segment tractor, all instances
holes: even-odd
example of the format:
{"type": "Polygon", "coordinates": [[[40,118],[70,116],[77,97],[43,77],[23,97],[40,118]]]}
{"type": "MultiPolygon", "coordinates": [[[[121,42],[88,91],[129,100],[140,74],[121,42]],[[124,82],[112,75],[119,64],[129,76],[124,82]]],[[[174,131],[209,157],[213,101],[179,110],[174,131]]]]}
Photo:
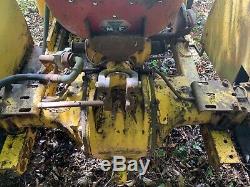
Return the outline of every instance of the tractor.
{"type": "MultiPolygon", "coordinates": [[[[199,45],[188,37],[196,23],[196,16],[192,8],[193,0],[42,0],[37,0],[37,6],[44,21],[44,30],[42,47],[35,45],[23,16],[15,0],[0,1],[0,13],[1,17],[0,28],[0,130],[0,168],[1,172],[12,171],[21,176],[26,171],[38,128],[59,128],[71,137],[77,146],[84,147],[86,154],[101,159],[111,159],[115,155],[137,160],[151,154],[154,149],[161,146],[172,129],[187,125],[200,125],[210,163],[215,166],[223,164],[234,164],[249,161],[250,149],[248,142],[250,138],[250,105],[248,95],[250,91],[249,73],[250,47],[250,0],[216,0],[206,23],[201,43],[199,45]],[[199,77],[195,63],[205,52],[220,75],[221,80],[203,80],[199,77]],[[174,71],[168,71],[168,63],[176,64],[174,71]],[[236,144],[240,149],[236,149],[236,144]]],[[[120,172],[121,177],[120,184],[127,180],[126,172],[120,172]]]]}

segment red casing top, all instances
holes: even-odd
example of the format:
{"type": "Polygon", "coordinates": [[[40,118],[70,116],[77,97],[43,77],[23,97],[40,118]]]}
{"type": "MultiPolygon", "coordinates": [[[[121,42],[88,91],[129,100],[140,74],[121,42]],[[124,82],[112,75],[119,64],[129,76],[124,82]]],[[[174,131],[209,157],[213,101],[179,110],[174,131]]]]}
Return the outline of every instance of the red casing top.
{"type": "Polygon", "coordinates": [[[175,16],[179,10],[183,0],[113,0],[46,0],[47,3],[52,13],[65,28],[71,32],[83,38],[87,38],[94,34],[99,34],[108,31],[118,31],[118,30],[127,34],[140,34],[146,36],[151,36],[161,31],[169,24],[174,21],[175,16]]]}

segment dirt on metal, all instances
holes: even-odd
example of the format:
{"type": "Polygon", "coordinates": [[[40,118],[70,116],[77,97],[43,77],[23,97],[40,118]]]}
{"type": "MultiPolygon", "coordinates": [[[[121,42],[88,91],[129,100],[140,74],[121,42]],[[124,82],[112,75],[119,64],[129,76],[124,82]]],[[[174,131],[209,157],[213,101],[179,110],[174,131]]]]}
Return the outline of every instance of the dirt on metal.
{"type": "MultiPolygon", "coordinates": [[[[221,167],[217,172],[209,165],[207,155],[205,151],[204,144],[199,127],[186,126],[178,129],[174,129],[166,139],[166,146],[156,150],[150,158],[151,160],[150,168],[144,177],[140,177],[137,172],[129,175],[133,180],[129,181],[127,186],[164,186],[164,184],[168,186],[195,186],[199,187],[206,186],[250,186],[249,178],[246,166],[242,165],[230,166],[230,165],[221,167]]],[[[0,186],[13,186],[13,181],[15,181],[15,185],[22,186],[114,186],[112,181],[113,177],[111,172],[104,173],[99,166],[100,160],[92,158],[84,154],[84,148],[78,149],[66,134],[58,129],[51,130],[47,129],[43,130],[41,129],[38,134],[30,163],[28,167],[28,171],[20,178],[16,178],[10,174],[6,179],[11,179],[11,182],[0,179],[0,186]]],[[[212,4],[213,0],[195,0],[194,9],[198,16],[198,24],[192,32],[192,37],[199,42],[205,21],[212,4]]],[[[38,42],[42,41],[42,23],[36,10],[27,8],[25,15],[33,36],[35,36],[35,41],[38,42]]],[[[214,72],[212,64],[204,56],[202,61],[197,62],[197,67],[200,77],[206,79],[218,79],[216,72],[214,72]]],[[[32,1],[26,0],[19,0],[26,3],[32,1]]]]}

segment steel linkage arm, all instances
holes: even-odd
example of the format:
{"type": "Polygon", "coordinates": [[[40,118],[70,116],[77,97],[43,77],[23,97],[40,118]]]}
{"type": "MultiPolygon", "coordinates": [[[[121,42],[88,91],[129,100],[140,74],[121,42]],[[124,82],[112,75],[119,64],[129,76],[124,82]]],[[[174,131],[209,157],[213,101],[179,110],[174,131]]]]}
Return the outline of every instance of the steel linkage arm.
{"type": "MultiPolygon", "coordinates": [[[[250,107],[248,95],[250,88],[248,83],[244,83],[238,86],[233,86],[230,82],[225,80],[223,81],[201,81],[196,74],[196,68],[194,64],[195,55],[191,56],[187,47],[181,43],[180,43],[175,46],[175,55],[181,71],[178,76],[172,77],[165,76],[161,73],[155,72],[163,79],[155,79],[155,98],[151,98],[157,103],[155,106],[157,113],[157,134],[155,138],[160,143],[164,142],[165,138],[171,131],[174,128],[187,125],[200,125],[207,152],[209,156],[210,163],[214,165],[240,163],[240,158],[235,148],[235,143],[231,138],[231,134],[237,129],[237,143],[241,142],[241,147],[245,147],[244,152],[246,158],[249,158],[250,152],[246,153],[249,148],[246,150],[246,140],[248,136],[242,130],[242,125],[247,123],[249,121],[250,107]]],[[[243,129],[247,129],[247,125],[244,125],[243,129]]]]}

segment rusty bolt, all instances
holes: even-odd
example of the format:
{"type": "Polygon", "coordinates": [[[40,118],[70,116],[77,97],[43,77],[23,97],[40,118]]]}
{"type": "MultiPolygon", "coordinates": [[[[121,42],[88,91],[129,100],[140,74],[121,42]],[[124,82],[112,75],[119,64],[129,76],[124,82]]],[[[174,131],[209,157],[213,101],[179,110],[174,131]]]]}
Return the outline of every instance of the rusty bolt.
{"type": "Polygon", "coordinates": [[[246,82],[248,83],[244,83],[246,84],[244,85],[247,90],[250,90],[250,82],[246,82]]]}
{"type": "Polygon", "coordinates": [[[73,53],[69,52],[64,52],[63,54],[62,52],[61,59],[61,63],[62,63],[64,67],[68,68],[69,66],[73,66],[74,65],[72,61],[73,61],[73,57],[74,57],[73,53]]]}
{"type": "Polygon", "coordinates": [[[229,87],[229,81],[227,80],[223,80],[222,83],[223,86],[225,87],[229,87]]]}
{"type": "Polygon", "coordinates": [[[100,134],[102,134],[104,132],[102,128],[101,130],[100,128],[96,131],[100,134]]]}
{"type": "Polygon", "coordinates": [[[233,109],[235,110],[239,110],[239,106],[237,102],[234,102],[232,105],[233,109]]]}

